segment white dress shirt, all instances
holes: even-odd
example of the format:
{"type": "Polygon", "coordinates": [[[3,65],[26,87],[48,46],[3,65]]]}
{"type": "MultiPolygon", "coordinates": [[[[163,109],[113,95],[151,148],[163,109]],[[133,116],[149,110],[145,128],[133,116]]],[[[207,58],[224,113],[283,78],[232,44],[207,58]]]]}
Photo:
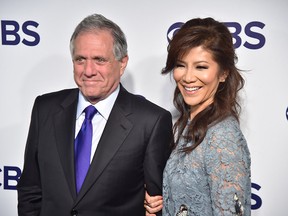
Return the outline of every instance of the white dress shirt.
{"type": "MultiPolygon", "coordinates": [[[[100,138],[103,132],[109,116],[111,112],[113,106],[115,102],[119,92],[120,88],[119,84],[118,86],[114,92],[112,93],[106,98],[93,105],[98,111],[95,115],[92,120],[93,130],[92,144],[90,162],[90,164],[92,160],[95,152],[97,148],[100,138]]],[[[75,133],[75,137],[76,139],[78,133],[80,130],[85,118],[85,113],[83,112],[86,107],[90,105],[92,105],[89,101],[87,101],[81,92],[80,90],[79,93],[79,98],[77,108],[76,118],[75,133]]]]}

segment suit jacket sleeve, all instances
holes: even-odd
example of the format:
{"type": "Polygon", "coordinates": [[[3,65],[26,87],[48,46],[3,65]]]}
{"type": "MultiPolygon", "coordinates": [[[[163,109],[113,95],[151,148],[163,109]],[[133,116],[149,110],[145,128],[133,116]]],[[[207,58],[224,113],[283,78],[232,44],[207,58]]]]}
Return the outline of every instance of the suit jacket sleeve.
{"type": "Polygon", "coordinates": [[[26,145],[24,162],[24,166],[22,174],[17,186],[18,194],[18,216],[24,216],[28,215],[31,216],[35,216],[40,214],[41,199],[42,198],[40,178],[38,163],[37,156],[37,148],[38,122],[37,99],[36,100],[32,112],[32,114],[30,126],[26,145]]]}
{"type": "Polygon", "coordinates": [[[149,195],[153,196],[158,195],[162,195],[162,187],[163,171],[167,160],[171,152],[171,148],[170,147],[172,143],[172,119],[171,114],[167,111],[161,113],[153,128],[148,144],[145,156],[144,164],[144,168],[146,188],[149,194],[149,195]]]}

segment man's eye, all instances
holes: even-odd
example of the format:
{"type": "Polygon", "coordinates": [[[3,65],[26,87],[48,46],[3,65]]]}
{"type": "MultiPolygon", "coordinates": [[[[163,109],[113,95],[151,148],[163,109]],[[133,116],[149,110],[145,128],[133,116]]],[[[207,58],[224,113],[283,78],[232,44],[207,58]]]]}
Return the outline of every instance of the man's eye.
{"type": "Polygon", "coordinates": [[[74,61],[78,63],[80,63],[84,62],[84,58],[80,57],[77,57],[77,59],[76,57],[74,61]]]}
{"type": "Polygon", "coordinates": [[[98,63],[104,63],[108,61],[104,58],[98,57],[94,59],[96,60],[95,61],[98,63]]]}

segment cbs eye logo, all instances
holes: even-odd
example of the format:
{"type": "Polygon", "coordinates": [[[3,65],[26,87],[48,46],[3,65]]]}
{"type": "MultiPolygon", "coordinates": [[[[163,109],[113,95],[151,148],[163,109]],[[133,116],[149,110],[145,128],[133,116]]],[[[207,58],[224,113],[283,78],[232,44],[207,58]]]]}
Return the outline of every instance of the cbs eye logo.
{"type": "MultiPolygon", "coordinates": [[[[266,40],[265,36],[261,33],[261,31],[265,26],[265,24],[261,22],[257,21],[253,21],[246,24],[248,25],[242,26],[240,23],[236,22],[223,22],[228,28],[230,31],[232,35],[235,49],[239,48],[241,45],[246,48],[249,49],[254,50],[262,48],[265,44],[266,40]]],[[[167,39],[169,43],[173,37],[181,27],[184,23],[180,22],[176,22],[170,26],[167,32],[167,39]]]]}

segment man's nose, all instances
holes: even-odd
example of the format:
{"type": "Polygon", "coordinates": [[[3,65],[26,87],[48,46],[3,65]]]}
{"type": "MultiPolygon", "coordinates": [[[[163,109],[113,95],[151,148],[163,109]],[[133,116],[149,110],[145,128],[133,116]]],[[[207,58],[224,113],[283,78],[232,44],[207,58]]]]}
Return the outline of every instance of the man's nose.
{"type": "Polygon", "coordinates": [[[85,67],[84,70],[85,70],[84,72],[86,76],[90,76],[95,75],[96,71],[95,65],[92,60],[87,59],[85,63],[85,67]]]}

